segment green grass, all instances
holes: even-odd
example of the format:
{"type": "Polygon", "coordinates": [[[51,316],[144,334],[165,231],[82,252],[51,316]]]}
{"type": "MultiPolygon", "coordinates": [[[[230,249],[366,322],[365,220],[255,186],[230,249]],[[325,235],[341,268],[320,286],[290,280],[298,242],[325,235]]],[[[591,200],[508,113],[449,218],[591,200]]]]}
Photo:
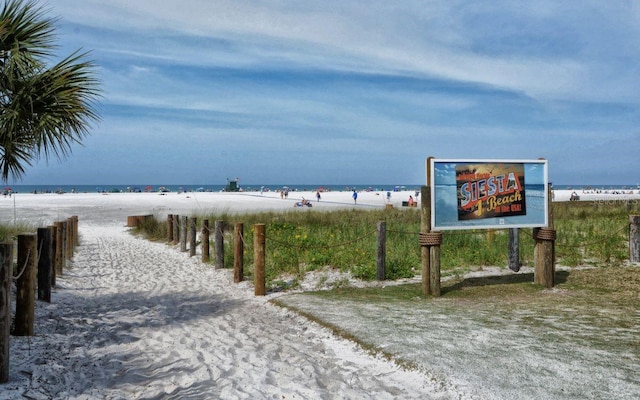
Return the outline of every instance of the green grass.
{"type": "Polygon", "coordinates": [[[29,223],[21,223],[17,224],[9,224],[5,225],[0,223],[0,242],[14,242],[18,235],[25,233],[36,233],[37,231],[38,225],[29,223]]]}
{"type": "MultiPolygon", "coordinates": [[[[323,212],[272,211],[256,213],[236,214],[225,211],[198,217],[198,227],[206,217],[212,227],[216,220],[225,221],[225,267],[232,268],[233,262],[233,227],[235,222],[243,222],[245,235],[244,260],[246,278],[251,280],[253,257],[253,224],[262,223],[266,225],[266,274],[268,286],[273,286],[284,275],[302,277],[305,272],[328,267],[350,272],[353,276],[365,280],[376,279],[376,227],[379,221],[386,221],[386,278],[392,280],[419,275],[421,260],[417,234],[420,230],[420,209],[355,210],[354,209],[323,212]]],[[[587,265],[602,266],[618,265],[628,258],[628,215],[640,212],[638,204],[603,204],[583,202],[553,203],[554,225],[557,232],[556,259],[559,264],[569,266],[587,265]]],[[[441,250],[441,276],[457,276],[484,266],[507,266],[508,230],[464,230],[444,232],[441,250]]],[[[531,236],[531,229],[520,229],[520,257],[523,265],[533,265],[534,241],[531,236]]],[[[153,240],[166,240],[167,221],[149,221],[137,230],[153,240]]]]}

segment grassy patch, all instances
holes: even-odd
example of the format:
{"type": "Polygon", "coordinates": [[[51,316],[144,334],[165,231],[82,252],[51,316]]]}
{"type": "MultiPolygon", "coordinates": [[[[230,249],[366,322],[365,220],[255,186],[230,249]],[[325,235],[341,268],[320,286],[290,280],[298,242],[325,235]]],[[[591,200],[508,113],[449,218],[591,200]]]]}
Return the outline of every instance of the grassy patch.
{"type": "MultiPolygon", "coordinates": [[[[328,267],[351,273],[355,277],[365,280],[376,279],[376,228],[379,221],[386,221],[386,265],[387,279],[392,280],[415,276],[420,270],[421,261],[418,234],[420,230],[420,209],[395,209],[347,210],[299,212],[295,210],[236,214],[224,211],[198,217],[198,227],[206,217],[212,223],[217,220],[225,221],[225,253],[233,255],[233,227],[236,222],[243,222],[245,229],[244,260],[246,279],[252,279],[253,247],[253,226],[258,223],[266,224],[266,274],[269,287],[284,275],[302,276],[306,272],[328,267]]],[[[558,264],[570,266],[590,265],[601,266],[618,265],[628,257],[628,214],[640,212],[638,204],[604,204],[581,202],[568,202],[553,204],[554,224],[557,232],[556,253],[558,264]]],[[[444,232],[441,253],[442,276],[458,276],[481,266],[507,266],[508,230],[465,230],[444,232]]],[[[530,229],[520,229],[520,258],[523,265],[533,265],[534,242],[530,229]]],[[[148,221],[136,231],[153,240],[161,240],[166,237],[167,227],[166,221],[148,221]]],[[[233,257],[226,256],[225,267],[233,267],[233,257]]]]}
{"type": "Polygon", "coordinates": [[[18,235],[25,233],[36,233],[39,225],[36,224],[20,223],[18,224],[14,224],[0,225],[0,242],[11,242],[15,240],[18,235]]]}

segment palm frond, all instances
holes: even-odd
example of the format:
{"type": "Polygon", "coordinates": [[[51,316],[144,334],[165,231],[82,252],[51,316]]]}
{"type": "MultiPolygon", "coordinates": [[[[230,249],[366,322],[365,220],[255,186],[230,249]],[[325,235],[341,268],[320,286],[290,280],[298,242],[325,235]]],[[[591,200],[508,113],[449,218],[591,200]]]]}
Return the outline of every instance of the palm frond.
{"type": "Polygon", "coordinates": [[[47,159],[54,154],[58,159],[68,157],[73,144],[80,143],[89,133],[90,126],[99,120],[96,106],[100,93],[99,82],[95,76],[96,64],[86,59],[88,54],[75,52],[51,67],[47,67],[46,61],[54,48],[54,19],[46,17],[44,11],[32,0],[7,0],[0,13],[0,176],[6,182],[9,176],[20,177],[25,173],[25,166],[29,166],[42,155],[47,159]]]}

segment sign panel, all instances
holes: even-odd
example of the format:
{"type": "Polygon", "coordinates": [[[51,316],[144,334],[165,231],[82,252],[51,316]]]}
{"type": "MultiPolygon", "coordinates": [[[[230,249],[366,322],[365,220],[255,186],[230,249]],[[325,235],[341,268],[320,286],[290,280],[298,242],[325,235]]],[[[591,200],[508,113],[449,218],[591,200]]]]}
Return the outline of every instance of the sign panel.
{"type": "Polygon", "coordinates": [[[430,175],[429,180],[431,188],[431,225],[433,230],[474,229],[536,227],[547,227],[548,219],[547,164],[546,160],[442,160],[431,158],[429,167],[430,175]]]}

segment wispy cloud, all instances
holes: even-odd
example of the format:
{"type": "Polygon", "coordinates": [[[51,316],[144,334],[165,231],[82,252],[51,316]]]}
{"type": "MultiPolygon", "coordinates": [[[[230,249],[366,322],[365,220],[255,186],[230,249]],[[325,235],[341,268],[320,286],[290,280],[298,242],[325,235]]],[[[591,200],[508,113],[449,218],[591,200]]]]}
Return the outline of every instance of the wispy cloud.
{"type": "MultiPolygon", "coordinates": [[[[202,160],[214,173],[194,179],[220,180],[235,174],[263,181],[423,182],[425,156],[487,158],[548,157],[551,176],[568,183],[588,182],[603,170],[619,170],[618,159],[638,164],[630,154],[640,143],[637,87],[640,83],[640,10],[636,2],[556,1],[521,2],[413,1],[337,1],[309,2],[277,1],[143,1],[58,0],[48,8],[61,17],[60,34],[64,50],[88,49],[99,64],[104,88],[103,121],[81,153],[101,158],[107,153],[130,157],[130,152],[113,149],[122,140],[134,149],[152,146],[156,154],[162,151],[192,159],[194,150],[212,154],[202,160]],[[601,164],[582,163],[580,171],[553,165],[566,163],[569,156],[581,159],[593,158],[597,150],[607,155],[601,164]],[[101,140],[99,136],[116,137],[117,141],[101,140]]],[[[70,160],[60,165],[37,166],[26,178],[39,180],[54,169],[71,181],[70,160]]],[[[164,172],[163,158],[137,155],[133,159],[164,172]]],[[[154,179],[153,168],[123,176],[145,182],[154,179]]],[[[615,175],[618,182],[632,183],[637,177],[615,175]]],[[[124,161],[128,168],[136,170],[135,162],[124,161]]]]}

